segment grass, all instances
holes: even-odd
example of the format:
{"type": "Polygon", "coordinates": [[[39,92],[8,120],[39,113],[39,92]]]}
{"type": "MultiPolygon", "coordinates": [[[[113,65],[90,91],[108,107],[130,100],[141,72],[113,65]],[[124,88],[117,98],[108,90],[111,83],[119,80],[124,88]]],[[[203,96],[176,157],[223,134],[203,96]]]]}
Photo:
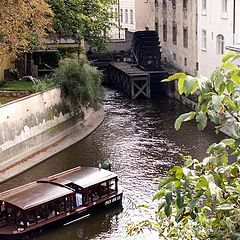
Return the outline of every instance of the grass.
{"type": "Polygon", "coordinates": [[[30,81],[9,81],[5,82],[1,84],[0,85],[0,90],[19,91],[24,91],[22,90],[28,91],[32,91],[34,90],[33,87],[34,84],[30,81]]]}
{"type": "Polygon", "coordinates": [[[15,97],[0,97],[0,104],[4,104],[12,101],[18,99],[15,97]]]}

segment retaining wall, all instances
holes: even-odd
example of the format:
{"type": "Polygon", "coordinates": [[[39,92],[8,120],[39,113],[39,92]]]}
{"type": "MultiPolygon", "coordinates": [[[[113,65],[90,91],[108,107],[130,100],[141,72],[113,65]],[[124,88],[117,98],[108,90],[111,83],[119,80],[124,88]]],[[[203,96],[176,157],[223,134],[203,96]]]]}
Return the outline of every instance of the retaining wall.
{"type": "MultiPolygon", "coordinates": [[[[44,160],[48,157],[81,139],[91,132],[100,124],[103,119],[103,109],[97,112],[92,109],[85,110],[85,119],[76,118],[72,113],[72,106],[62,97],[60,88],[55,88],[48,91],[31,95],[1,106],[0,107],[0,177],[5,179],[6,171],[24,162],[24,168],[20,169],[23,171],[32,166],[33,166],[34,158],[39,157],[37,163],[44,160]],[[71,133],[75,131],[74,127],[79,129],[79,133],[74,140],[69,140],[66,142],[67,135],[71,139],[71,133]],[[54,152],[47,151],[51,148],[55,148],[54,152]]],[[[10,175],[15,175],[19,173],[19,168],[10,175]]]]}

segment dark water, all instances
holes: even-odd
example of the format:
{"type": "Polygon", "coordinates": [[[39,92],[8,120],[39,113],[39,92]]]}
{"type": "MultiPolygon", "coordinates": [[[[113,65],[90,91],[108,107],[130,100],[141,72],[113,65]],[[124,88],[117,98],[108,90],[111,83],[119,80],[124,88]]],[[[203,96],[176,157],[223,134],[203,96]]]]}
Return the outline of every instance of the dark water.
{"type": "MultiPolygon", "coordinates": [[[[222,136],[216,136],[213,130],[209,129],[204,132],[199,132],[194,123],[186,123],[181,130],[176,132],[173,127],[175,119],[182,113],[189,110],[175,100],[169,99],[162,99],[154,101],[145,100],[133,101],[126,98],[113,90],[107,90],[106,94],[105,105],[106,116],[104,121],[98,129],[85,139],[28,171],[1,185],[0,190],[8,189],[79,165],[84,166],[98,166],[98,163],[106,159],[113,159],[113,170],[119,175],[120,183],[124,190],[123,208],[119,207],[105,211],[100,212],[81,222],[75,223],[71,225],[38,235],[35,239],[40,240],[115,239],[133,239],[126,234],[126,224],[132,221],[139,220],[145,214],[136,207],[140,204],[145,203],[151,203],[152,196],[157,188],[157,184],[154,184],[153,179],[163,175],[169,168],[175,164],[181,164],[178,153],[190,154],[199,159],[204,156],[207,146],[212,143],[220,140],[222,136]]],[[[145,235],[135,237],[134,239],[157,239],[156,233],[145,233],[145,235]]]]}

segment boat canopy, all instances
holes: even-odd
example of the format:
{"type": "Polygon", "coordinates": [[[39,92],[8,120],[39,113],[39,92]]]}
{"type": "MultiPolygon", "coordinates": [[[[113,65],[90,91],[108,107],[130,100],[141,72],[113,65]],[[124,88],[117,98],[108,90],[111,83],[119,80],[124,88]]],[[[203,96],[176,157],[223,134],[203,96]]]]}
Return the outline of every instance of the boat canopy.
{"type": "Polygon", "coordinates": [[[7,193],[2,197],[0,193],[0,200],[9,203],[18,207],[24,210],[29,209],[33,207],[38,206],[45,203],[53,200],[70,194],[74,191],[63,187],[54,185],[47,183],[40,183],[36,182],[29,186],[29,188],[25,189],[18,188],[15,192],[10,191],[8,195],[7,193]]]}
{"type": "MultiPolygon", "coordinates": [[[[71,182],[81,187],[82,188],[87,188],[89,187],[117,177],[115,173],[102,169],[91,167],[78,167],[80,168],[76,168],[72,170],[74,171],[64,172],[61,174],[57,175],[57,178],[58,182],[61,178],[62,182],[63,180],[71,182]]],[[[53,176],[48,178],[50,181],[55,182],[54,178],[55,176],[53,176]]]]}
{"type": "Polygon", "coordinates": [[[40,205],[51,201],[74,193],[74,190],[66,186],[70,183],[73,183],[78,186],[82,188],[86,188],[106,181],[118,177],[115,173],[102,169],[91,167],[78,167],[73,169],[48,177],[26,185],[4,192],[0,194],[0,201],[4,202],[9,203],[24,210],[26,210],[40,205]]]}

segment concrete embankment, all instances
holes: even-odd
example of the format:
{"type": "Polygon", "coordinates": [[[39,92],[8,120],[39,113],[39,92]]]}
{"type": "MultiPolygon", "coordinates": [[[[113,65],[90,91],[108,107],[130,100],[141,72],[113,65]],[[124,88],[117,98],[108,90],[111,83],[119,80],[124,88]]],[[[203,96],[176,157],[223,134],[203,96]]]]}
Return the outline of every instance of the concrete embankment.
{"type": "Polygon", "coordinates": [[[80,118],[73,115],[73,107],[62,97],[60,88],[55,88],[48,91],[31,95],[21,99],[2,106],[0,106],[0,182],[4,181],[30,168],[84,138],[94,130],[104,120],[104,112],[103,107],[96,111],[91,108],[84,110],[84,118],[80,118]]]}

